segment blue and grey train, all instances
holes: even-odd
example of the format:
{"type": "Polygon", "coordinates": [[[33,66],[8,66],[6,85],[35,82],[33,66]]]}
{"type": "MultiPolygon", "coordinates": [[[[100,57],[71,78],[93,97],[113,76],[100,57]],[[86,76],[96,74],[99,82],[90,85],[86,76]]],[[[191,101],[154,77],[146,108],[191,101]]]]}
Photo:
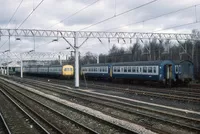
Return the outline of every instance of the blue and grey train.
{"type": "Polygon", "coordinates": [[[106,78],[111,80],[116,79],[123,79],[128,81],[133,80],[148,81],[152,81],[161,82],[167,85],[171,86],[172,83],[176,82],[175,67],[175,65],[173,61],[169,60],[164,60],[162,61],[140,61],[134,62],[120,63],[100,64],[85,65],[81,67],[81,75],[85,75],[86,78],[106,78]]]}
{"type": "Polygon", "coordinates": [[[175,76],[177,80],[177,83],[180,84],[187,84],[191,81],[194,80],[194,66],[192,62],[188,60],[184,60],[182,61],[174,61],[175,67],[175,76]]]}

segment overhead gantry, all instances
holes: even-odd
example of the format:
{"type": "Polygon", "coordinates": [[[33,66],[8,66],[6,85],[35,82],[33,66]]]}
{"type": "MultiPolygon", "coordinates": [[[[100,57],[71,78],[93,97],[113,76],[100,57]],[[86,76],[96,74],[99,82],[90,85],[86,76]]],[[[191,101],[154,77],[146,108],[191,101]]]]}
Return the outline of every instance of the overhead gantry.
{"type": "Polygon", "coordinates": [[[79,50],[82,45],[89,39],[91,38],[95,38],[99,40],[101,43],[101,39],[107,39],[109,43],[111,39],[123,40],[124,41],[128,39],[132,44],[132,39],[138,39],[136,38],[143,39],[158,39],[181,40],[200,40],[200,35],[198,34],[190,34],[170,33],[150,33],[130,32],[108,32],[88,31],[74,31],[54,30],[50,30],[30,29],[0,29],[0,37],[2,36],[6,36],[10,39],[11,36],[20,37],[34,37],[32,38],[39,37],[53,37],[62,38],[74,49],[75,53],[75,87],[79,88],[79,50]],[[80,38],[85,40],[80,44],[79,46],[79,40],[80,38]],[[73,43],[72,43],[67,39],[73,39],[73,43]]]}

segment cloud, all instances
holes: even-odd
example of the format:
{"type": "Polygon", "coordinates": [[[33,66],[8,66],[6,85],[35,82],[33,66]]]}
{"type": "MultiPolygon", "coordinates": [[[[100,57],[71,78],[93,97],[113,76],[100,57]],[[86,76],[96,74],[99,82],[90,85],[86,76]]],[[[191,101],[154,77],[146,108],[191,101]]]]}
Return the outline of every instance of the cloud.
{"type": "MultiPolygon", "coordinates": [[[[152,0],[125,0],[99,0],[98,2],[77,14],[72,16],[68,18],[70,15],[96,1],[97,0],[46,0],[37,8],[27,21],[23,24],[21,28],[25,28],[46,29],[50,27],[50,29],[69,30],[69,31],[78,30],[87,27],[100,21],[138,6],[151,1],[152,0]],[[65,18],[67,18],[66,20],[60,23],[59,22],[65,18]]],[[[179,1],[165,0],[159,0],[153,3],[115,18],[100,24],[91,27],[85,30],[97,30],[104,31],[112,28],[119,27],[123,27],[115,30],[118,31],[141,32],[151,32],[157,30],[161,30],[170,27],[176,26],[187,23],[194,22],[196,19],[200,21],[200,6],[197,6],[196,11],[197,13],[195,17],[194,7],[180,12],[179,12],[141,23],[124,26],[130,23],[134,23],[140,21],[154,17],[196,4],[199,4],[197,0],[183,0],[179,1]]],[[[19,4],[21,0],[2,0],[0,3],[1,6],[0,11],[0,27],[3,28],[8,25],[7,24],[12,15],[19,4]]],[[[28,15],[36,6],[41,0],[36,0],[32,1],[24,1],[11,22],[8,26],[8,28],[16,28],[28,15]]],[[[69,46],[62,38],[57,42],[51,42],[54,38],[36,38],[35,42],[36,46],[40,45],[41,46],[35,49],[40,52],[45,51],[60,51],[64,49],[69,46]]],[[[116,41],[109,44],[107,39],[102,39],[104,43],[102,44],[96,39],[90,39],[80,50],[83,54],[89,51],[96,53],[107,53],[108,51],[116,41]]],[[[12,51],[17,52],[21,52],[28,51],[33,49],[33,38],[28,38],[22,37],[21,41],[16,41],[14,36],[11,40],[11,47],[12,51]]],[[[174,28],[159,32],[187,33],[191,33],[191,30],[196,28],[199,29],[198,24],[174,28]]],[[[1,37],[0,46],[9,38],[6,37],[1,37]]],[[[2,51],[8,49],[8,41],[1,49],[2,51]]],[[[81,38],[78,43],[81,44],[83,40],[81,38]]],[[[70,38],[69,40],[73,42],[70,38]]],[[[116,44],[119,46],[121,44],[116,44]]]]}

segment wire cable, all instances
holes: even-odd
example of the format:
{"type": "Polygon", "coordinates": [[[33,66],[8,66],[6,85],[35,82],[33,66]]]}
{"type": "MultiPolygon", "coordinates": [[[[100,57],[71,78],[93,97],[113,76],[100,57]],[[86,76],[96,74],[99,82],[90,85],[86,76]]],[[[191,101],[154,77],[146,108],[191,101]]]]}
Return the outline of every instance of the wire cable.
{"type": "Polygon", "coordinates": [[[167,13],[160,15],[158,15],[158,16],[143,20],[142,21],[134,22],[124,25],[125,26],[115,27],[107,30],[105,31],[109,31],[123,28],[124,27],[125,27],[135,24],[143,23],[147,21],[156,19],[164,16],[176,13],[182,11],[195,7],[200,6],[200,4],[195,4],[197,5],[194,5],[180,9],[178,9],[178,10],[167,13]]]}
{"type": "Polygon", "coordinates": [[[0,47],[1,49],[8,41],[7,39],[0,47]]]}
{"type": "Polygon", "coordinates": [[[6,28],[10,23],[13,18],[17,12],[21,5],[24,0],[21,0],[21,1],[13,14],[10,19],[7,25],[6,24],[6,28]]]}
{"type": "Polygon", "coordinates": [[[146,6],[155,2],[159,0],[154,0],[149,2],[148,2],[139,6],[133,8],[126,11],[113,16],[105,19],[96,23],[90,25],[86,27],[79,30],[80,31],[84,30],[99,24],[114,18],[117,17],[118,17],[132,11],[140,8],[146,6]]]}
{"type": "MultiPolygon", "coordinates": [[[[27,20],[33,13],[42,3],[44,0],[41,0],[40,2],[30,13],[22,22],[16,29],[19,29],[27,20]]],[[[6,40],[0,47],[0,48],[4,46],[8,40],[6,40]]]]}
{"type": "Polygon", "coordinates": [[[84,10],[88,8],[93,5],[99,1],[101,0],[97,0],[92,3],[77,11],[67,17],[63,19],[57,23],[47,28],[48,29],[53,27],[61,23],[70,18],[84,10]]]}
{"type": "MultiPolygon", "coordinates": [[[[18,6],[13,14],[10,19],[8,23],[5,28],[7,28],[7,27],[10,23],[13,18],[17,12],[21,5],[24,0],[21,0],[20,4],[18,6]]],[[[1,48],[6,44],[8,40],[6,40],[0,47],[1,48]]]]}
{"type": "Polygon", "coordinates": [[[163,29],[157,30],[152,31],[152,32],[165,31],[165,30],[177,28],[190,25],[196,24],[200,23],[200,21],[196,21],[194,22],[188,23],[180,25],[169,27],[163,29]]]}
{"type": "Polygon", "coordinates": [[[41,0],[40,2],[29,14],[22,22],[17,28],[18,29],[22,26],[33,13],[43,2],[45,0],[41,0]]]}

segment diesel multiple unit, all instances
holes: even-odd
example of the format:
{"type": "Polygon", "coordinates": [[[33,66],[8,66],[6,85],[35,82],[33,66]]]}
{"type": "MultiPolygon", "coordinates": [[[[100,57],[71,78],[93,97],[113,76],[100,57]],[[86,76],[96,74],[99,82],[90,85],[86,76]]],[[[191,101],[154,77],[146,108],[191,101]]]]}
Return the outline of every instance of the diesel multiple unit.
{"type": "MultiPolygon", "coordinates": [[[[61,66],[48,66],[32,67],[25,67],[23,68],[23,72],[26,74],[30,74],[31,76],[31,74],[44,76],[63,77],[72,78],[74,75],[74,69],[72,65],[65,65],[61,66]]],[[[21,69],[20,71],[20,68],[16,68],[16,73],[20,73],[21,69]]]]}

